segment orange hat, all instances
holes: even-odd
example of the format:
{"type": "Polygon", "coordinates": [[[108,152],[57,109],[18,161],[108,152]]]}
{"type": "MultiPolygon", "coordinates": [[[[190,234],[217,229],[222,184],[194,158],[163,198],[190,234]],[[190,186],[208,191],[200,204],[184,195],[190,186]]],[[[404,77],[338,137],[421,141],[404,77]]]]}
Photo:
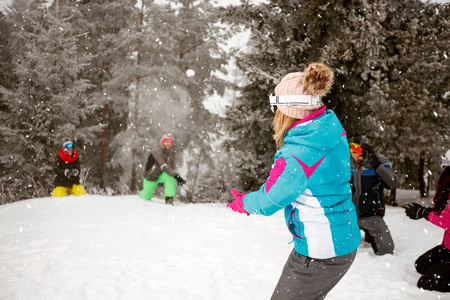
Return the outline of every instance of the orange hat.
{"type": "Polygon", "coordinates": [[[350,153],[355,153],[355,154],[363,156],[364,151],[361,146],[361,145],[354,143],[350,143],[349,148],[350,146],[350,153]]]}

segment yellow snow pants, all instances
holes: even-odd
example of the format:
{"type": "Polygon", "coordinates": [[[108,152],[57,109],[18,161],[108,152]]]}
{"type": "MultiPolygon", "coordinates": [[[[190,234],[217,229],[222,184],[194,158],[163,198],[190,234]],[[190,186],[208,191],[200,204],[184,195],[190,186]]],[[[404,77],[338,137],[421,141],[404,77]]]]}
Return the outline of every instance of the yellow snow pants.
{"type": "Polygon", "coordinates": [[[53,197],[64,197],[68,195],[73,195],[78,196],[86,194],[86,192],[84,188],[79,184],[75,184],[71,187],[73,188],[67,188],[62,186],[58,186],[53,189],[52,194],[53,197]]]}

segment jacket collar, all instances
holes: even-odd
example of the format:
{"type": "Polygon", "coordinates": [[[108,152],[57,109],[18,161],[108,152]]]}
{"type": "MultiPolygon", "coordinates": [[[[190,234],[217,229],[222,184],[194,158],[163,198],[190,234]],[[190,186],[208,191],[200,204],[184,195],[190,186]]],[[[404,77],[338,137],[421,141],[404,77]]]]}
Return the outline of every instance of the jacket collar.
{"type": "Polygon", "coordinates": [[[288,130],[303,123],[305,123],[314,119],[320,116],[326,112],[326,108],[324,105],[322,108],[300,120],[289,127],[288,130]]]}

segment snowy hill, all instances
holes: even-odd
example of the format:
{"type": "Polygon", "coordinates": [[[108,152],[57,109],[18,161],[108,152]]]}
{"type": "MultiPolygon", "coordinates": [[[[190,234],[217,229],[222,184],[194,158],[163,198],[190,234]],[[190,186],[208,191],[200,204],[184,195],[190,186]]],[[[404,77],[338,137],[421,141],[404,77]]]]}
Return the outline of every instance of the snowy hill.
{"type": "MultiPolygon", "coordinates": [[[[286,260],[293,247],[281,211],[270,217],[238,214],[226,208],[224,204],[178,204],[174,207],[165,205],[161,199],[150,202],[143,201],[136,196],[103,196],[88,195],[79,197],[33,199],[0,206],[0,299],[159,299],[237,299],[269,299],[286,260]]],[[[443,230],[424,220],[413,221],[405,217],[402,207],[388,207],[386,221],[391,230],[396,246],[396,255],[375,256],[367,243],[362,242],[355,262],[345,277],[328,295],[327,300],[416,299],[450,299],[448,294],[419,290],[415,285],[419,277],[414,268],[414,260],[425,251],[442,242],[443,230]]],[[[408,198],[409,194],[403,193],[403,199],[408,198]]]]}

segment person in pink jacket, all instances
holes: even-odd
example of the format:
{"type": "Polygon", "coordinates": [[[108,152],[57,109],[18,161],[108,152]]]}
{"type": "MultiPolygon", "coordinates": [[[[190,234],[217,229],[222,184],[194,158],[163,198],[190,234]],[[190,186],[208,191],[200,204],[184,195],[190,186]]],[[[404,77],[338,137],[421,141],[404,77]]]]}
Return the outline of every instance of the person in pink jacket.
{"type": "Polygon", "coordinates": [[[405,211],[408,217],[412,219],[419,219],[423,217],[429,221],[445,230],[442,244],[431,249],[419,257],[415,263],[416,270],[422,275],[418,281],[417,287],[428,290],[434,290],[442,292],[450,292],[450,149],[442,161],[444,168],[437,183],[436,193],[433,200],[433,206],[427,208],[415,203],[411,203],[406,207],[405,211]]]}

